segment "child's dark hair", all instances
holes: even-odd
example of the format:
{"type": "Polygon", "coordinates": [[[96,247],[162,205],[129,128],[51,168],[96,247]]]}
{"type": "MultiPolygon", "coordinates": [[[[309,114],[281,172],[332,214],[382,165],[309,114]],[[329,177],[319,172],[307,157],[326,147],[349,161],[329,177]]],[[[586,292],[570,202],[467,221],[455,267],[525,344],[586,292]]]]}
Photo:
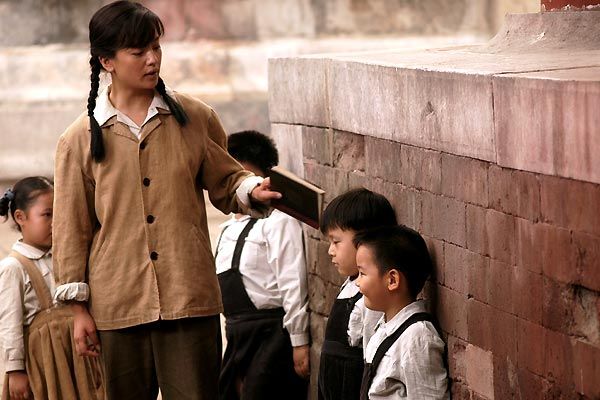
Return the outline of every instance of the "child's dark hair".
{"type": "Polygon", "coordinates": [[[410,294],[413,299],[419,294],[433,269],[433,264],[425,242],[421,235],[414,230],[403,225],[397,225],[366,230],[358,233],[354,237],[353,242],[356,247],[363,246],[368,247],[372,252],[378,269],[381,275],[392,269],[396,269],[404,275],[408,283],[410,294]]]}
{"type": "MultiPolygon", "coordinates": [[[[94,160],[98,163],[104,159],[105,153],[102,137],[102,130],[93,114],[96,104],[102,67],[99,57],[113,58],[118,50],[125,48],[143,48],[147,46],[158,37],[162,36],[164,32],[163,24],[157,15],[139,3],[128,1],[116,1],[100,8],[92,17],[89,24],[91,83],[87,106],[87,113],[90,120],[91,138],[91,153],[94,160]]],[[[176,120],[183,127],[189,119],[182,107],[167,93],[163,80],[159,77],[155,90],[162,96],[176,120]]]]}
{"type": "Polygon", "coordinates": [[[397,223],[395,212],[392,206],[385,196],[371,191],[364,188],[356,188],[338,196],[331,201],[323,212],[321,218],[320,225],[320,229],[323,234],[327,234],[330,230],[335,229],[360,231],[366,229],[382,226],[396,225],[397,223]]]}
{"type": "Polygon", "coordinates": [[[228,153],[239,162],[247,162],[253,164],[266,174],[270,169],[278,164],[279,160],[278,155],[278,151],[272,139],[262,133],[252,130],[247,130],[234,133],[228,136],[228,153]]]}
{"type": "MultiPolygon", "coordinates": [[[[53,184],[48,178],[37,176],[25,178],[17,182],[12,189],[8,189],[0,199],[0,216],[3,216],[5,221],[7,220],[9,212],[14,221],[14,215],[17,209],[27,211],[36,198],[42,194],[48,193],[53,190],[53,184]]],[[[16,227],[20,230],[18,223],[16,227]]]]}

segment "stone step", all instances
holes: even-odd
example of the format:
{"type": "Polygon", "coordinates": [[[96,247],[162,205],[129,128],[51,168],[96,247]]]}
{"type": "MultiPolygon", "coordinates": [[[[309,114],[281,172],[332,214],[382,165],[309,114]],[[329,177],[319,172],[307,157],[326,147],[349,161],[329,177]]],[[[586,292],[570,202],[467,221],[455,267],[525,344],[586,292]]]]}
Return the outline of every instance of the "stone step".
{"type": "MultiPolygon", "coordinates": [[[[268,77],[268,58],[316,53],[341,52],[395,48],[424,48],[431,43],[444,44],[463,44],[483,40],[472,35],[453,38],[408,38],[378,37],[358,39],[291,39],[262,42],[223,42],[209,41],[164,43],[162,76],[171,88],[197,96],[214,107],[219,114],[227,131],[252,129],[269,132],[267,101],[268,77]]],[[[58,137],[71,122],[85,109],[89,83],[88,49],[84,46],[66,45],[0,48],[0,119],[3,125],[3,145],[0,149],[0,179],[14,179],[33,174],[51,175],[55,145],[58,137]]]]}
{"type": "MultiPolygon", "coordinates": [[[[497,163],[502,166],[600,183],[600,126],[598,114],[588,112],[600,99],[600,41],[586,39],[600,37],[600,12],[573,12],[566,18],[558,18],[558,14],[526,14],[510,16],[497,37],[488,44],[444,47],[431,46],[428,50],[400,50],[273,59],[270,63],[270,82],[269,105],[271,122],[277,124],[300,124],[358,133],[497,163]],[[570,32],[564,38],[558,32],[570,32]],[[519,31],[523,34],[514,35],[510,32],[519,31]]],[[[287,138],[297,145],[298,139],[287,133],[287,138]]]]}

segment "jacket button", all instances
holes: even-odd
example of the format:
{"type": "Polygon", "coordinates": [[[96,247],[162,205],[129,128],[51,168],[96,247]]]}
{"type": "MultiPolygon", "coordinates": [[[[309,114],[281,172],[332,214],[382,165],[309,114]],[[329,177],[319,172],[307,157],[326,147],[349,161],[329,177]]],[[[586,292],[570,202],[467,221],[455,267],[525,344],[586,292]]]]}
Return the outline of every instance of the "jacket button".
{"type": "Polygon", "coordinates": [[[158,253],[153,251],[150,255],[151,260],[155,261],[156,260],[158,259],[158,253]]]}
{"type": "Polygon", "coordinates": [[[152,215],[148,215],[147,217],[147,221],[150,225],[151,224],[155,221],[155,217],[152,215]]]}
{"type": "Polygon", "coordinates": [[[146,187],[150,185],[150,179],[146,177],[146,178],[143,179],[143,183],[145,187],[146,185],[146,187]]]}
{"type": "Polygon", "coordinates": [[[142,141],[140,144],[140,149],[143,150],[146,148],[146,141],[142,141]]]}

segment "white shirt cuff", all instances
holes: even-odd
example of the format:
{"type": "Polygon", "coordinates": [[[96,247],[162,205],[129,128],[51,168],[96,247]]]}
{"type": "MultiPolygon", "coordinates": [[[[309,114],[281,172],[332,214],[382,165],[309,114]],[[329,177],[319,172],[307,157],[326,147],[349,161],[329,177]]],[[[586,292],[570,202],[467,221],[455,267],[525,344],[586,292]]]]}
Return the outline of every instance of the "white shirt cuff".
{"type": "Polygon", "coordinates": [[[12,360],[10,361],[6,361],[5,364],[5,371],[7,372],[25,370],[25,360],[12,360]]]}
{"type": "Polygon", "coordinates": [[[252,190],[263,182],[264,178],[257,176],[250,176],[244,179],[236,190],[236,195],[244,205],[250,208],[251,207],[250,194],[252,190]]]}
{"type": "Polygon", "coordinates": [[[309,335],[305,333],[301,334],[291,334],[290,337],[292,347],[297,347],[301,346],[306,345],[309,343],[309,335]]]}
{"type": "Polygon", "coordinates": [[[55,301],[87,301],[89,298],[89,288],[88,284],[81,282],[75,282],[61,285],[56,288],[54,297],[55,301]]]}

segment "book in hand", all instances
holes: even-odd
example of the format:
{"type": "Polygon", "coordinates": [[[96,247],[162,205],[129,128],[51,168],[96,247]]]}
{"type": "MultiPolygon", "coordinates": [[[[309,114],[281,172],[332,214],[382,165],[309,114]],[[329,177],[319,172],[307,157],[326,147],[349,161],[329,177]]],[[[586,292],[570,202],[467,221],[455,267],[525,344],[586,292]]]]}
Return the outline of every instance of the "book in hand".
{"type": "Polygon", "coordinates": [[[271,206],[303,222],[316,229],[319,229],[319,220],[321,213],[323,202],[325,192],[321,189],[280,166],[274,166],[269,173],[271,190],[280,192],[283,198],[271,201],[271,206]]]}

